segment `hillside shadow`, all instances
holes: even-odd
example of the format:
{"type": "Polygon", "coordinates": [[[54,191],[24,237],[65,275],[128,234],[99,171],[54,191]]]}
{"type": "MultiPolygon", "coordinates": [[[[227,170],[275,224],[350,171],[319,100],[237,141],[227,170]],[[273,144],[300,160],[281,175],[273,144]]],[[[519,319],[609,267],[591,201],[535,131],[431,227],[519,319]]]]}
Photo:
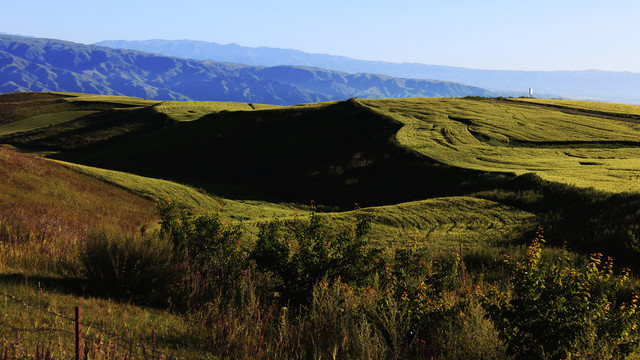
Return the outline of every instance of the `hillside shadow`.
{"type": "Polygon", "coordinates": [[[78,152],[56,155],[60,159],[157,178],[171,179],[201,188],[210,193],[227,198],[306,204],[310,201],[351,211],[357,202],[360,206],[376,206],[443,196],[462,195],[477,191],[496,188],[513,177],[508,174],[491,173],[446,166],[409,150],[401,148],[395,141],[395,136],[402,125],[360,106],[351,100],[321,107],[307,108],[291,108],[245,112],[241,111],[213,114],[191,122],[174,124],[158,130],[128,137],[78,152]]]}

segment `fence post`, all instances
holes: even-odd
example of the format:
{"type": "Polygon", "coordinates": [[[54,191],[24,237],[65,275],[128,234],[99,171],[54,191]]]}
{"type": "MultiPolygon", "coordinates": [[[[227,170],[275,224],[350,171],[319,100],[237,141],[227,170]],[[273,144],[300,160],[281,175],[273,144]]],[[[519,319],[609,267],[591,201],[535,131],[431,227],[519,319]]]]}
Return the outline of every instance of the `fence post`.
{"type": "Polygon", "coordinates": [[[75,308],[75,341],[76,339],[75,346],[75,354],[76,354],[75,358],[76,360],[80,360],[81,358],[81,343],[82,339],[81,332],[81,323],[82,311],[81,307],[77,306],[75,308]]]}

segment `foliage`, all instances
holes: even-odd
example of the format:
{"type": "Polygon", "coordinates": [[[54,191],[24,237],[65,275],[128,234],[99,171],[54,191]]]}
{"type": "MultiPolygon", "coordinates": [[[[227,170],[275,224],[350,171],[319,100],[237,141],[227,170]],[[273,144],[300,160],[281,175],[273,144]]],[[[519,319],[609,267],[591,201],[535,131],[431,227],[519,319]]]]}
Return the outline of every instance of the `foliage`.
{"type": "Polygon", "coordinates": [[[568,261],[561,259],[552,264],[541,263],[541,246],[544,241],[541,231],[529,247],[526,258],[512,264],[511,291],[506,293],[495,289],[485,297],[484,306],[506,344],[509,352],[518,359],[602,358],[625,357],[636,349],[640,338],[637,293],[626,300],[624,288],[628,281],[628,271],[619,276],[614,274],[611,258],[602,264],[602,254],[593,254],[585,267],[574,267],[568,261]]]}
{"type": "Polygon", "coordinates": [[[171,201],[164,201],[159,204],[161,223],[160,233],[170,238],[177,256],[188,264],[188,285],[191,296],[190,301],[194,304],[206,302],[215,293],[226,293],[235,286],[237,280],[247,270],[247,253],[240,243],[241,233],[239,225],[233,225],[222,222],[217,214],[206,213],[199,215],[191,215],[185,211],[180,211],[171,201]]]}
{"type": "Polygon", "coordinates": [[[84,251],[80,255],[80,262],[87,282],[87,286],[91,293],[125,301],[130,301],[140,304],[166,306],[175,301],[179,293],[179,284],[182,279],[183,267],[181,263],[174,258],[172,245],[168,239],[157,234],[147,234],[137,237],[106,231],[93,233],[87,238],[84,251]]]}
{"type": "Polygon", "coordinates": [[[324,278],[335,280],[339,278],[348,283],[360,284],[380,265],[379,256],[381,250],[369,245],[366,236],[370,229],[371,217],[361,218],[352,228],[335,231],[328,227],[324,218],[316,213],[312,213],[308,221],[298,218],[284,221],[276,220],[262,224],[259,236],[251,255],[256,262],[258,269],[273,273],[281,283],[278,289],[289,299],[295,302],[303,302],[307,300],[315,284],[324,278]]]}

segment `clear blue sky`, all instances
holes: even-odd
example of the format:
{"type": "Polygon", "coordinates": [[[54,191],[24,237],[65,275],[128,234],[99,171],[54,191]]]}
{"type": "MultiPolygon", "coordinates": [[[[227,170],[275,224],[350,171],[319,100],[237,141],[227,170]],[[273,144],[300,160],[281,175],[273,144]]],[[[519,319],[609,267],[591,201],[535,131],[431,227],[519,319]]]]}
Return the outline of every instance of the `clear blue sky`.
{"type": "Polygon", "coordinates": [[[640,1],[634,0],[532,0],[486,1],[472,0],[412,0],[378,1],[344,0],[226,1],[104,0],[34,0],[28,1],[0,0],[0,32],[61,39],[88,44],[104,40],[184,39],[240,44],[246,46],[267,46],[346,56],[360,59],[433,64],[489,69],[552,70],[574,70],[595,69],[640,72],[640,1]]]}

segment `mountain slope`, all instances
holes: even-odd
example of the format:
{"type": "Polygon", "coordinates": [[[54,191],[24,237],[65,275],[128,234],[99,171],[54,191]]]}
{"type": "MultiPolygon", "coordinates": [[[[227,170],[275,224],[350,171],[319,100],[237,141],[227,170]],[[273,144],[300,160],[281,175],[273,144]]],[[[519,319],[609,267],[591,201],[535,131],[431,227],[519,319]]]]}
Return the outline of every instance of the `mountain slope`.
{"type": "Polygon", "coordinates": [[[275,66],[280,65],[297,65],[312,66],[352,73],[373,73],[405,78],[435,79],[459,82],[497,91],[515,91],[524,96],[528,88],[532,86],[537,94],[553,94],[566,97],[585,98],[634,103],[640,103],[640,74],[636,73],[591,70],[583,71],[524,71],[482,70],[412,63],[395,63],[379,61],[367,61],[323,54],[311,54],[296,50],[262,47],[254,48],[231,44],[224,45],[210,42],[185,40],[153,40],[133,41],[111,40],[96,43],[100,45],[116,48],[140,50],[161,54],[197,59],[209,59],[217,61],[230,61],[253,65],[275,66]]]}
{"type": "Polygon", "coordinates": [[[0,92],[43,91],[81,92],[97,94],[133,96],[158,100],[203,100],[249,102],[282,105],[346,99],[352,97],[376,98],[488,95],[489,91],[460,84],[438,81],[398,79],[386,76],[359,74],[355,75],[316,68],[284,66],[270,68],[176,58],[128,50],[121,50],[48,39],[35,39],[12,36],[0,36],[0,92]]]}

